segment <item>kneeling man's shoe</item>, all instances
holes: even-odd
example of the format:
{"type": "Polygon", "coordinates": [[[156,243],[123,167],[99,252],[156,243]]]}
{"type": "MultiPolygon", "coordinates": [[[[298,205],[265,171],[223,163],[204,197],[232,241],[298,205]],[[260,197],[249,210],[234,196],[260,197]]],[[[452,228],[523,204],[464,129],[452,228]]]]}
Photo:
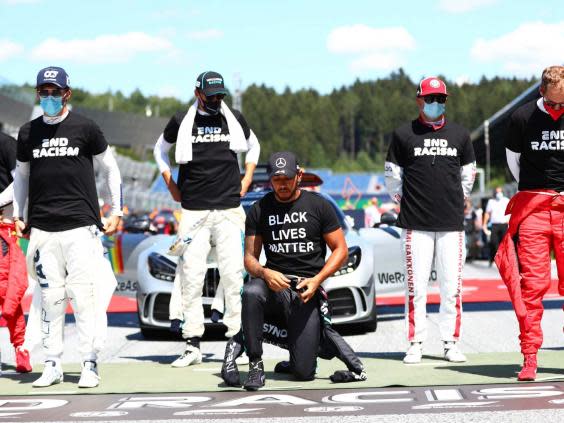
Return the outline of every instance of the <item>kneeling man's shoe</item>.
{"type": "Polygon", "coordinates": [[[262,360],[256,360],[250,362],[249,367],[249,371],[247,379],[245,383],[244,388],[249,391],[256,391],[265,385],[265,376],[263,362],[262,360]]]}
{"type": "Polygon", "coordinates": [[[221,376],[224,382],[228,386],[233,387],[237,387],[241,386],[240,376],[236,360],[242,353],[242,346],[231,338],[228,342],[226,346],[225,355],[223,363],[221,370],[221,376]]]}

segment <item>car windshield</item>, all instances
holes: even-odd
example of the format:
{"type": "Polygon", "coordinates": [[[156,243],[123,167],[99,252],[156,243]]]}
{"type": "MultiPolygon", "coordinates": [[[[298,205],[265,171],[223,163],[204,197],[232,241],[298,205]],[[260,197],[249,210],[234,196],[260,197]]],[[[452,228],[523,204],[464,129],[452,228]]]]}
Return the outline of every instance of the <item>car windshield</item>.
{"type": "MultiPolygon", "coordinates": [[[[255,202],[259,200],[271,190],[265,190],[263,191],[257,191],[248,193],[242,200],[241,203],[246,213],[248,213],[249,209],[255,202]]],[[[341,227],[343,230],[347,230],[347,225],[345,222],[345,215],[338,205],[332,197],[325,193],[316,193],[329,201],[331,205],[335,211],[341,227]]]]}

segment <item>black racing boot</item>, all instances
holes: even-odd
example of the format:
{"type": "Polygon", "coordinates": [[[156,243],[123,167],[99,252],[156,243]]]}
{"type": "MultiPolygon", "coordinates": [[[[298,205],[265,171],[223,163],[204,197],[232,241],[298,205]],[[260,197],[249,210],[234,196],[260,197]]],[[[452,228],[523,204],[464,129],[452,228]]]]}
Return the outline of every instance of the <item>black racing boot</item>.
{"type": "Polygon", "coordinates": [[[292,370],[291,365],[289,361],[281,361],[276,364],[274,371],[275,373],[290,374],[292,373],[292,370]]]}
{"type": "Polygon", "coordinates": [[[263,363],[262,359],[254,359],[249,364],[249,371],[247,379],[245,383],[244,388],[249,391],[256,391],[265,385],[265,376],[263,363]]]}
{"type": "Polygon", "coordinates": [[[232,338],[227,342],[224,359],[221,371],[221,376],[224,382],[227,386],[234,387],[240,387],[241,385],[240,377],[237,365],[236,360],[242,353],[242,345],[232,338]]]}

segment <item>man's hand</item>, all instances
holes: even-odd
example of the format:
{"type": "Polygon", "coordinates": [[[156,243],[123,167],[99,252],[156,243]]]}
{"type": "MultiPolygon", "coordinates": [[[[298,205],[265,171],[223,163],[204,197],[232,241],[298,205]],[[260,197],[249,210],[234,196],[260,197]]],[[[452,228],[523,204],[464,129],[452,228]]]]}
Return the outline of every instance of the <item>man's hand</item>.
{"type": "Polygon", "coordinates": [[[104,223],[104,233],[107,235],[112,235],[116,232],[118,227],[121,220],[121,216],[112,215],[107,218],[105,225],[104,223]]]}
{"type": "Polygon", "coordinates": [[[179,202],[181,202],[181,194],[179,189],[178,186],[174,180],[170,171],[169,170],[165,170],[162,174],[163,179],[174,201],[179,202]]]}
{"type": "Polygon", "coordinates": [[[321,283],[321,281],[316,277],[311,278],[306,278],[302,279],[300,283],[296,287],[303,302],[306,303],[312,299],[321,283]],[[300,289],[304,289],[306,290],[300,293],[300,289]]]}
{"type": "Polygon", "coordinates": [[[249,176],[244,176],[241,181],[241,187],[240,196],[243,197],[244,197],[248,190],[252,182],[252,176],[248,177],[249,176]]]}
{"type": "Polygon", "coordinates": [[[25,229],[26,225],[22,220],[16,219],[14,221],[16,236],[20,238],[23,237],[23,233],[25,229]]]}
{"type": "Polygon", "coordinates": [[[268,268],[264,268],[262,277],[265,281],[271,290],[275,292],[279,292],[290,287],[290,280],[283,274],[277,271],[268,268]]]}
{"type": "Polygon", "coordinates": [[[174,201],[179,202],[181,202],[181,193],[176,183],[171,179],[167,185],[169,191],[174,201]]]}

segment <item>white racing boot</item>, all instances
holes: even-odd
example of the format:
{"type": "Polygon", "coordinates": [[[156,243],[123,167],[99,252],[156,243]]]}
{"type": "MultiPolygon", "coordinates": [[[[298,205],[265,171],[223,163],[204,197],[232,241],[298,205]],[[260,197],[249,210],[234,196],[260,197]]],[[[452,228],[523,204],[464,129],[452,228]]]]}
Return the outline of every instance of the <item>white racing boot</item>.
{"type": "Polygon", "coordinates": [[[57,362],[50,360],[46,360],[44,367],[43,372],[40,378],[33,382],[32,387],[46,387],[63,382],[63,372],[60,363],[55,363],[57,362]]]}
{"type": "Polygon", "coordinates": [[[462,353],[455,342],[444,342],[444,357],[446,361],[453,362],[466,362],[467,360],[466,356],[462,353]]]}
{"type": "Polygon", "coordinates": [[[83,361],[82,367],[81,376],[78,383],[78,388],[91,388],[95,387],[99,385],[100,377],[98,374],[97,365],[95,361],[83,361]]]}
{"type": "Polygon", "coordinates": [[[202,361],[202,355],[200,349],[192,345],[187,344],[186,349],[183,354],[170,365],[177,368],[182,367],[186,367],[195,364],[200,364],[202,361]]]}
{"type": "Polygon", "coordinates": [[[421,362],[422,358],[422,343],[420,342],[411,342],[411,344],[407,351],[403,361],[406,364],[417,364],[421,362]]]}

